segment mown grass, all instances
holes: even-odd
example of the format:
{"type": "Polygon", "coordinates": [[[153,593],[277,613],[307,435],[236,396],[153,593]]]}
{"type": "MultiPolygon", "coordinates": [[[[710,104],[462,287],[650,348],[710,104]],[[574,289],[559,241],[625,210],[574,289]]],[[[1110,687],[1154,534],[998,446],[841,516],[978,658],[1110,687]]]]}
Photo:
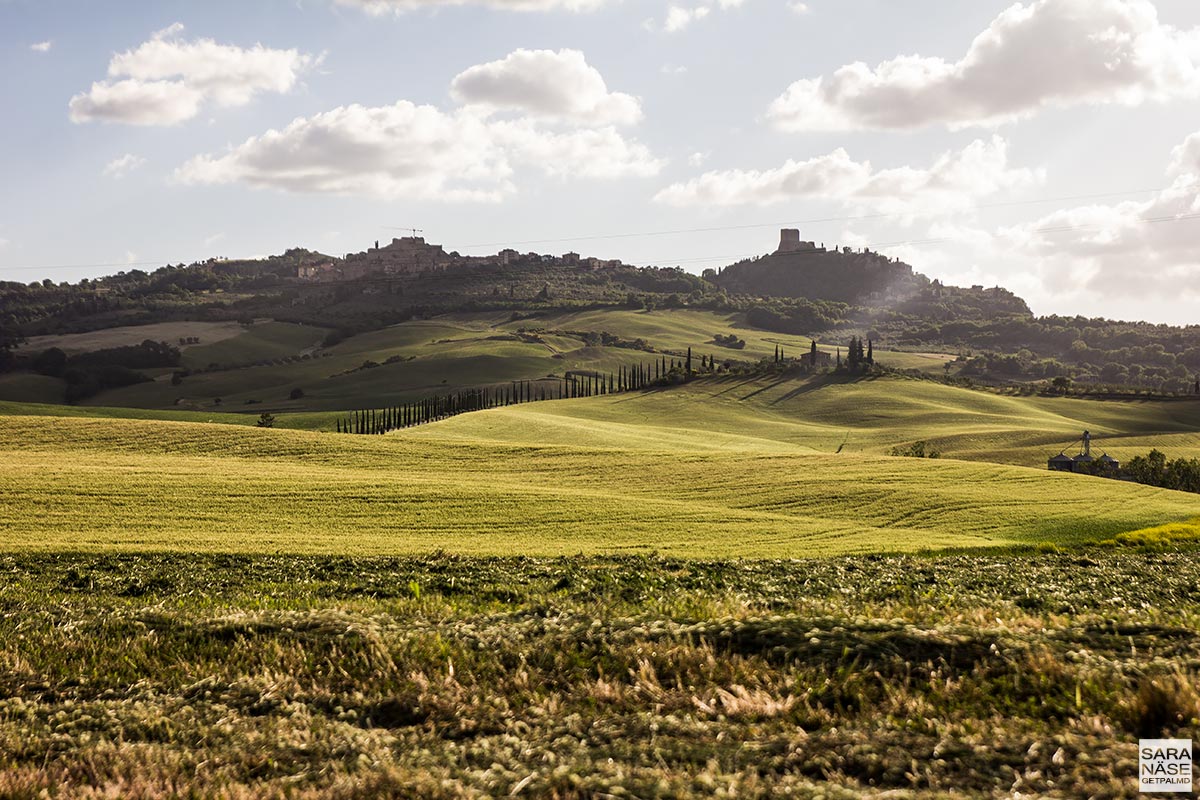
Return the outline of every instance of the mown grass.
{"type": "Polygon", "coordinates": [[[1200,736],[1200,561],[1195,550],[1088,549],[1071,552],[755,561],[674,560],[650,557],[466,558],[437,553],[405,558],[63,554],[0,555],[0,795],[8,797],[487,797],[509,795],[546,798],[727,796],[748,797],[1134,796],[1138,736],[1200,736]]]}
{"type": "MultiPolygon", "coordinates": [[[[506,442],[453,436],[455,420],[399,435],[369,437],[137,419],[0,416],[0,536],[8,549],[87,549],[323,553],[409,553],[441,548],[457,553],[550,555],[638,551],[697,557],[789,557],[862,552],[894,552],[1050,542],[1061,545],[1108,539],[1119,533],[1200,515],[1200,496],[1113,481],[1001,465],[748,447],[739,437],[693,431],[691,448],[679,437],[637,446],[536,444],[551,437],[533,423],[525,427],[523,440],[506,442]]],[[[490,411],[456,418],[489,420],[490,411]]]]}

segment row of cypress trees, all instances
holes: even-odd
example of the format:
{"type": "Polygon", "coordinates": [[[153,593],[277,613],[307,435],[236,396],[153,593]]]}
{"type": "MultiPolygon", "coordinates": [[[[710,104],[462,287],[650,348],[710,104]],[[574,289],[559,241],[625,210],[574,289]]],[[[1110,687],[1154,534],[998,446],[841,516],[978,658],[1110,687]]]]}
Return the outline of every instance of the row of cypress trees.
{"type": "MultiPolygon", "coordinates": [[[[337,433],[366,434],[380,434],[444,419],[458,414],[509,405],[547,400],[589,397],[642,389],[675,376],[691,377],[694,373],[690,347],[686,360],[678,361],[665,356],[652,362],[621,367],[617,372],[605,375],[591,372],[570,373],[550,386],[547,381],[515,381],[508,385],[468,389],[380,409],[359,409],[336,421],[337,433]]],[[[701,356],[702,370],[715,370],[715,358],[701,356]]]]}

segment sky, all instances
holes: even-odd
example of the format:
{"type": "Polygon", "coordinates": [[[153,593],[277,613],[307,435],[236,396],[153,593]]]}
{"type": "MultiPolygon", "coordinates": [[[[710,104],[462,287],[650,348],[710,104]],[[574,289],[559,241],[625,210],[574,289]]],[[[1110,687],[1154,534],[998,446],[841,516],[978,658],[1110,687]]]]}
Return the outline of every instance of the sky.
{"type": "Polygon", "coordinates": [[[581,0],[126,0],[0,0],[0,97],[8,111],[0,128],[0,280],[68,280],[218,257],[256,257],[300,246],[340,256],[418,229],[427,240],[464,254],[483,255],[502,249],[591,255],[696,272],[774,250],[780,227],[800,227],[804,240],[883,251],[948,284],[1003,286],[1026,298],[1035,312],[1200,325],[1200,3],[1188,0],[581,0]]]}

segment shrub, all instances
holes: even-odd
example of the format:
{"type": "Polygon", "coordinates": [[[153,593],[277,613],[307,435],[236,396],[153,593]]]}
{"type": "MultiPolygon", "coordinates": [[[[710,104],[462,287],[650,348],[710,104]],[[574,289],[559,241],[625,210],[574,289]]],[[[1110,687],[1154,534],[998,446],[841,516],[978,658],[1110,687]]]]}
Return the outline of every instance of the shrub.
{"type": "Polygon", "coordinates": [[[940,451],[933,449],[925,440],[920,440],[907,445],[893,447],[888,454],[895,457],[922,458],[926,458],[935,459],[941,456],[940,451]]]}

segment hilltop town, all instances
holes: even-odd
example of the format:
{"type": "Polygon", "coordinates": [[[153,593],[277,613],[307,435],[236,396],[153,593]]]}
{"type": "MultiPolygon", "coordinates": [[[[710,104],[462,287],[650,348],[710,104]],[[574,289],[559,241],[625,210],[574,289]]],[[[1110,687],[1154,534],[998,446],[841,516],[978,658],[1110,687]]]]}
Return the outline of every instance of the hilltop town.
{"type": "Polygon", "coordinates": [[[346,255],[343,259],[303,265],[297,268],[297,277],[304,281],[323,282],[341,280],[353,280],[370,276],[413,275],[465,268],[519,265],[528,266],[543,265],[589,269],[614,268],[624,266],[623,262],[615,259],[605,260],[570,252],[557,256],[532,252],[522,253],[509,247],[489,256],[464,256],[455,251],[447,252],[442,245],[427,243],[424,238],[416,235],[391,239],[390,243],[380,246],[379,241],[365,251],[346,255]]]}

